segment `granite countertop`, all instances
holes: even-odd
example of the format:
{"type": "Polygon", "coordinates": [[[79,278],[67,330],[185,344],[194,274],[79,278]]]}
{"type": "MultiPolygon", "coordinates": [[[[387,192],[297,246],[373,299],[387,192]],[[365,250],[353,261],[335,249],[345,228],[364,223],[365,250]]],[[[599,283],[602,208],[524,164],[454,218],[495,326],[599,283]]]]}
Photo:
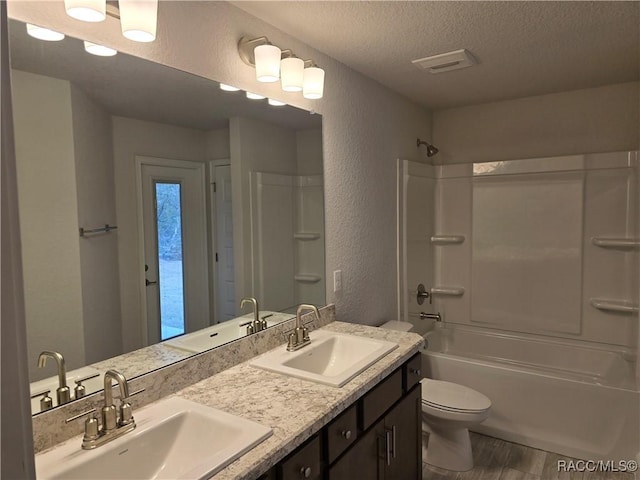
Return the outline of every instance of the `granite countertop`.
{"type": "Polygon", "coordinates": [[[422,348],[423,338],[416,334],[386,330],[380,328],[333,321],[322,329],[397,342],[400,346],[391,352],[341,388],[337,388],[262,370],[251,366],[246,361],[178,392],[175,395],[234,414],[272,428],[273,435],[211,478],[218,480],[254,479],[268,470],[314,434],[422,348]]]}

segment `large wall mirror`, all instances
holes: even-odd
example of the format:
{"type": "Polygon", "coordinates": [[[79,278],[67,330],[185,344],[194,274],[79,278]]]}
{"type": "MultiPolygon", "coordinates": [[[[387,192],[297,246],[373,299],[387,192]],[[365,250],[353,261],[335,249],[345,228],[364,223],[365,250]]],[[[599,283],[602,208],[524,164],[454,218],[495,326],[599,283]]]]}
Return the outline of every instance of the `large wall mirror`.
{"type": "MultiPolygon", "coordinates": [[[[270,326],[292,316],[298,303],[325,304],[322,136],[322,116],[284,105],[275,107],[265,100],[248,100],[243,91],[222,91],[219,83],[125,54],[101,57],[86,53],[81,40],[69,38],[54,43],[29,37],[23,22],[9,21],[12,86],[27,325],[29,370],[33,394],[51,387],[55,407],[55,361],[38,368],[38,355],[45,349],[63,354],[69,374],[67,381],[73,392],[74,381],[115,366],[131,378],[245,335],[251,308],[239,308],[242,297],[256,297],[260,315],[270,326]]],[[[35,396],[31,410],[38,413],[41,396],[35,396]]]]}

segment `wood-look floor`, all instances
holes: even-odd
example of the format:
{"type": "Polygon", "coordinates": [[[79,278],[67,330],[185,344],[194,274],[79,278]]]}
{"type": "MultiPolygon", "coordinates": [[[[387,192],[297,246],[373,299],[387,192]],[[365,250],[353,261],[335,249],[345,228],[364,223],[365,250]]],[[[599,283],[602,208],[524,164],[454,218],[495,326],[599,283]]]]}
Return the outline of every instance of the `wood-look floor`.
{"type": "Polygon", "coordinates": [[[571,458],[482,435],[471,432],[471,440],[475,466],[469,472],[452,472],[423,463],[422,480],[634,480],[634,475],[630,473],[616,472],[558,472],[558,460],[576,460],[571,458]]]}

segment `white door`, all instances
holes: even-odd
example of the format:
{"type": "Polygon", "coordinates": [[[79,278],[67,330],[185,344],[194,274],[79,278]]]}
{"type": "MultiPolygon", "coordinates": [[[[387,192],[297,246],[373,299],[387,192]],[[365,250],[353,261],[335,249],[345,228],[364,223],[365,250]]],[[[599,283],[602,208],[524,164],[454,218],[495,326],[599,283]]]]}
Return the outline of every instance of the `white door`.
{"type": "Polygon", "coordinates": [[[137,157],[139,170],[143,227],[142,244],[145,274],[145,286],[143,290],[143,303],[146,307],[146,322],[147,344],[151,344],[209,326],[209,310],[206,235],[204,164],[196,162],[170,160],[147,157],[137,157]]]}
{"type": "Polygon", "coordinates": [[[234,273],[233,252],[233,225],[232,210],[231,169],[229,165],[214,165],[215,182],[213,186],[213,197],[215,202],[214,233],[215,237],[216,277],[216,313],[218,322],[228,320],[236,317],[236,307],[234,273]]]}

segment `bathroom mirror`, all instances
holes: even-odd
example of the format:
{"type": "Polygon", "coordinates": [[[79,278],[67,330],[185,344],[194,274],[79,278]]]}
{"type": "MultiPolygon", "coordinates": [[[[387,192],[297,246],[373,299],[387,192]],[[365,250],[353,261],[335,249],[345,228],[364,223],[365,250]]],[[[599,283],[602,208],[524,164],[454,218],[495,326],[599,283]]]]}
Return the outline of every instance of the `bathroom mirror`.
{"type": "Polygon", "coordinates": [[[127,376],[132,378],[246,334],[251,308],[239,308],[242,297],[255,297],[269,326],[291,317],[297,303],[325,304],[322,156],[322,116],[289,106],[273,106],[265,100],[248,100],[243,91],[222,91],[219,83],[125,54],[102,58],[85,52],[82,41],[70,37],[54,42],[31,38],[22,23],[11,20],[9,26],[12,72],[12,86],[26,309],[30,380],[43,382],[57,372],[52,364],[37,369],[38,352],[50,349],[64,354],[72,390],[75,378],[116,365],[128,354],[127,376]]]}

